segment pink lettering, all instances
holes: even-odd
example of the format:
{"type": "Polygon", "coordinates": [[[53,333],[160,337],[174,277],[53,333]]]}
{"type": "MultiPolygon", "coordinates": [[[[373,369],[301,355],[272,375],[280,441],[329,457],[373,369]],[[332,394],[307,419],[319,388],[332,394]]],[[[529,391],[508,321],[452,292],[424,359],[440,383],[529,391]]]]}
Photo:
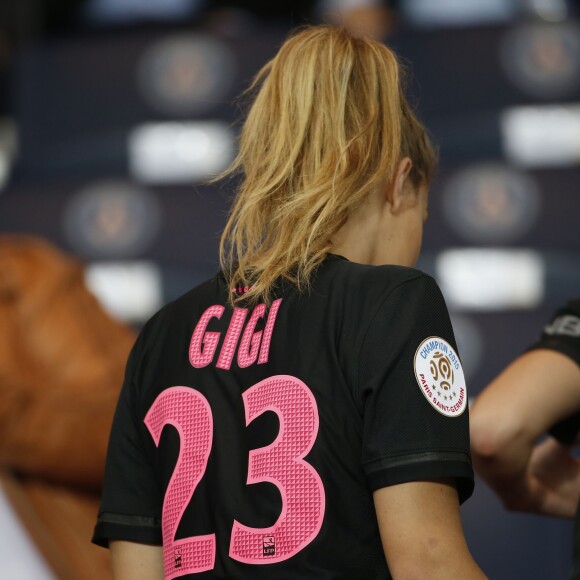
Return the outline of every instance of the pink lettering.
{"type": "Polygon", "coordinates": [[[240,368],[245,368],[255,363],[257,359],[263,332],[261,331],[255,332],[256,327],[258,320],[264,316],[266,308],[265,304],[259,304],[254,310],[246,327],[243,334],[238,352],[238,364],[240,368]]]}
{"type": "MultiPolygon", "coordinates": [[[[325,513],[325,490],[319,474],[305,459],[315,443],[319,428],[319,416],[316,400],[311,390],[300,380],[291,376],[280,375],[267,378],[254,385],[242,394],[247,425],[267,411],[273,411],[278,415],[280,428],[276,438],[269,446],[249,451],[247,471],[247,485],[266,481],[279,489],[282,501],[279,517],[274,524],[266,528],[252,528],[234,520],[231,533],[229,554],[232,559],[250,564],[268,564],[282,561],[292,557],[313,541],[320,531],[325,513]]],[[[189,387],[178,386],[167,389],[159,395],[145,416],[144,422],[158,448],[165,426],[170,425],[176,430],[180,441],[178,457],[164,497],[162,512],[163,554],[165,578],[172,580],[184,576],[211,570],[215,567],[217,535],[213,533],[176,538],[179,528],[199,483],[205,475],[212,449],[214,428],[213,415],[209,402],[201,392],[189,387]]]]}
{"type": "Polygon", "coordinates": [[[223,346],[222,346],[219,358],[216,366],[222,369],[229,370],[235,353],[236,348],[247,314],[247,309],[241,308],[235,308],[226,335],[223,346]]]}
{"type": "Polygon", "coordinates": [[[268,362],[269,352],[272,336],[276,319],[282,300],[283,299],[277,299],[271,305],[265,329],[259,357],[258,364],[263,364],[268,362]]]}
{"type": "Polygon", "coordinates": [[[213,305],[205,310],[198,322],[192,335],[189,352],[189,359],[192,366],[196,368],[201,368],[210,364],[214,357],[218,344],[220,336],[220,332],[206,332],[209,322],[214,317],[220,319],[225,309],[223,305],[213,305]]]}
{"type": "Polygon", "coordinates": [[[169,580],[188,574],[203,572],[214,568],[216,549],[216,535],[213,533],[180,539],[175,538],[179,523],[188,504],[205,472],[212,445],[213,435],[213,416],[207,399],[198,391],[182,386],[176,386],[163,391],[154,402],[146,416],[144,422],[158,447],[165,425],[171,425],[178,431],[181,444],[176,465],[166,491],[162,511],[163,554],[165,577],[169,580]]]}
{"type": "MultiPolygon", "coordinates": [[[[257,362],[263,364],[268,362],[270,346],[275,323],[282,299],[273,301],[269,311],[264,330],[256,331],[259,320],[265,318],[266,304],[258,304],[253,311],[244,330],[244,326],[249,311],[244,308],[235,308],[233,313],[221,347],[216,367],[225,370],[230,370],[237,348],[238,352],[237,361],[240,368],[245,368],[257,362]]],[[[201,368],[213,363],[222,332],[206,331],[212,318],[221,319],[225,309],[224,305],[213,305],[206,309],[196,325],[190,342],[189,359],[192,366],[196,368],[201,368]]]]}
{"type": "Polygon", "coordinates": [[[298,553],[317,536],[321,528],[325,511],[325,490],[319,474],[304,458],[312,448],[317,437],[319,426],[319,416],[316,401],[310,389],[300,380],[291,376],[280,375],[271,377],[258,383],[243,393],[247,424],[266,411],[273,411],[279,416],[280,428],[278,436],[273,443],[265,447],[250,451],[247,483],[268,482],[278,487],[282,500],[282,510],[277,521],[269,528],[255,528],[247,526],[235,520],[232,530],[229,555],[232,559],[250,564],[264,564],[283,561],[298,553]]]}

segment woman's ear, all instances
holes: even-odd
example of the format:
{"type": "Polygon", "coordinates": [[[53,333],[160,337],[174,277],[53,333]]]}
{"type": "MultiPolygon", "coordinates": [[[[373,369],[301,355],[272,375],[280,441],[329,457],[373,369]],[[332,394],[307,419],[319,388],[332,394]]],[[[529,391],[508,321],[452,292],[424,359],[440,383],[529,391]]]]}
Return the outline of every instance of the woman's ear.
{"type": "Polygon", "coordinates": [[[397,164],[393,178],[387,185],[385,189],[385,200],[390,206],[391,212],[396,213],[400,210],[406,200],[406,191],[408,184],[407,180],[412,167],[412,160],[408,157],[403,157],[397,164]]]}

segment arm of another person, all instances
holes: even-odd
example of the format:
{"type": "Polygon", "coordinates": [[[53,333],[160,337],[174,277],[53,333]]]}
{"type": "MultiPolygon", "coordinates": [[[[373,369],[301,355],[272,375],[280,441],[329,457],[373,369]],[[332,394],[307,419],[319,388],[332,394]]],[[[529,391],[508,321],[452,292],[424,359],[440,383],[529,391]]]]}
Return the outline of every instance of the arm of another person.
{"type": "Polygon", "coordinates": [[[163,548],[159,546],[122,541],[110,541],[110,551],[112,578],[114,580],[164,580],[163,559],[163,548]]]}
{"type": "Polygon", "coordinates": [[[486,578],[470,554],[462,529],[457,491],[453,485],[444,480],[410,482],[381,488],[374,492],[374,501],[383,545],[389,568],[394,579],[422,579],[469,580],[486,578]]]}
{"type": "Polygon", "coordinates": [[[556,423],[580,409],[580,367],[568,356],[552,350],[540,349],[528,352],[517,359],[478,396],[471,410],[471,440],[473,460],[477,471],[499,496],[507,509],[573,518],[580,496],[580,461],[571,455],[571,448],[549,439],[537,445],[538,439],[556,423]]]}

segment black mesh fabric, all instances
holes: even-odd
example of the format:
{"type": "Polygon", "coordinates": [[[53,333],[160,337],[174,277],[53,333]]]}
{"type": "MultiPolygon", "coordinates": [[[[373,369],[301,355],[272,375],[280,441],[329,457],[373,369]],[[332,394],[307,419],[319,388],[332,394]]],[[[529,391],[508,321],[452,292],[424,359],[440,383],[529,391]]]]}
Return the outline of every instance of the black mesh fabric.
{"type": "MultiPolygon", "coordinates": [[[[331,255],[316,273],[311,292],[305,295],[281,283],[274,298],[280,300],[266,356],[247,365],[249,343],[240,346],[254,311],[249,309],[238,341],[230,327],[238,317],[227,304],[228,290],[221,274],[164,308],[144,328],[131,355],[112,430],[101,509],[93,541],[105,546],[110,538],[159,543],[164,499],[184,445],[184,434],[173,423],[164,426],[157,446],[144,421],[154,402],[169,389],[193,389],[205,402],[213,420],[211,450],[198,482],[179,503],[175,541],[215,533],[216,551],[213,569],[180,577],[202,579],[304,579],[383,580],[390,577],[380,538],[371,492],[381,487],[409,481],[444,478],[455,481],[462,500],[470,495],[474,483],[469,454],[467,410],[457,416],[446,417],[425,398],[414,372],[417,348],[424,340],[436,335],[452,349],[456,349],[445,304],[435,282],[417,270],[390,266],[380,267],[362,266],[331,255]],[[282,433],[288,434],[287,444],[306,450],[303,463],[319,477],[324,501],[323,517],[316,519],[321,503],[315,491],[297,491],[307,514],[299,530],[316,520],[320,526],[292,556],[280,561],[266,560],[277,553],[276,526],[288,499],[272,478],[248,483],[250,455],[277,442],[282,433]],[[234,520],[256,530],[267,530],[262,565],[238,561],[229,555],[234,520]],[[248,393],[274,378],[284,394],[279,404],[287,406],[285,411],[263,405],[255,418],[248,420],[248,393]],[[209,307],[215,314],[208,323],[198,366],[192,366],[190,349],[195,329],[209,307]],[[298,408],[299,430],[285,420],[298,408]],[[219,367],[220,356],[232,359],[228,369],[219,367]],[[316,421],[305,410],[315,408],[316,421]]],[[[271,307],[255,327],[255,339],[262,346],[271,321],[271,307]]],[[[170,551],[169,566],[181,565],[181,551],[170,551]]]]}

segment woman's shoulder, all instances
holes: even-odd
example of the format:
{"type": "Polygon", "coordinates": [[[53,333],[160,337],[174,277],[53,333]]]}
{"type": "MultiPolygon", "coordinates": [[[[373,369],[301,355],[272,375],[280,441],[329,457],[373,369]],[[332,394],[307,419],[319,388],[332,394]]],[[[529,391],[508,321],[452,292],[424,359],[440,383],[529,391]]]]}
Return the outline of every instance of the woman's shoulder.
{"type": "Polygon", "coordinates": [[[369,265],[352,262],[340,256],[329,255],[327,262],[328,275],[326,280],[319,280],[356,297],[369,299],[376,298],[389,293],[403,284],[409,292],[426,285],[437,285],[432,277],[418,269],[396,265],[369,265]]]}

